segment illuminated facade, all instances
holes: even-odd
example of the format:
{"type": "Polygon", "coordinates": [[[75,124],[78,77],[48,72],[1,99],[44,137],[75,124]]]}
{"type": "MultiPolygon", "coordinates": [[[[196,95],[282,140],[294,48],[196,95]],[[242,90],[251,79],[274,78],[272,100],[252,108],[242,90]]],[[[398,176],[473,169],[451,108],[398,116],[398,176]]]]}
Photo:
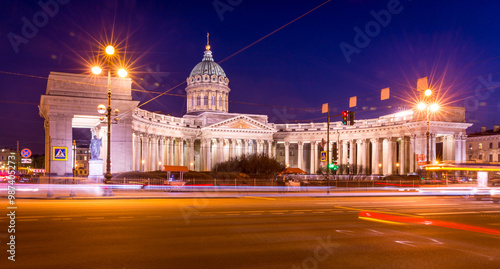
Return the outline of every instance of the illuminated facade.
{"type": "MultiPolygon", "coordinates": [[[[138,108],[138,102],[131,99],[131,79],[112,78],[112,106],[121,110],[119,123],[113,126],[111,144],[112,172],[159,170],[161,165],[185,165],[191,170],[209,171],[218,163],[245,154],[258,153],[276,157],[281,163],[313,173],[326,164],[320,162],[320,152],[325,146],[322,141],[326,139],[327,123],[276,124],[268,122],[267,115],[229,113],[229,80],[225,72],[212,58],[212,53],[208,44],[202,62],[195,66],[187,79],[186,93],[187,113],[182,117],[174,117],[155,113],[138,108]]],[[[410,110],[373,119],[357,120],[354,126],[345,126],[340,122],[330,123],[330,150],[335,144],[338,149],[338,164],[349,169],[342,169],[339,173],[374,174],[405,174],[415,172],[426,160],[426,124],[424,116],[410,110]]],[[[102,139],[101,158],[106,155],[106,125],[100,121],[96,106],[106,102],[106,80],[82,75],[51,72],[46,94],[41,97],[40,115],[45,118],[47,166],[50,146],[66,146],[71,149],[71,128],[90,128],[93,134],[102,139]]],[[[449,107],[446,119],[441,117],[432,118],[430,124],[430,160],[435,161],[437,149],[441,149],[443,161],[462,162],[466,159],[465,147],[466,130],[471,124],[465,123],[465,108],[449,107]]],[[[71,164],[51,160],[51,172],[61,175],[71,174],[71,164]]]]}

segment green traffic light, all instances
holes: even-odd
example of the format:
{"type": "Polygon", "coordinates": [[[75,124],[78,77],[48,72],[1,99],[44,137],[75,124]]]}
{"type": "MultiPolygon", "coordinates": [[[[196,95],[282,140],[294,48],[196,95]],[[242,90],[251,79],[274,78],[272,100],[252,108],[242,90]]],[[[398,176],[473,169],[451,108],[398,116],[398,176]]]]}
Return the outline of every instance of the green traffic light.
{"type": "Polygon", "coordinates": [[[333,167],[333,170],[335,166],[333,165],[335,164],[330,164],[329,163],[328,168],[332,169],[333,167]]]}

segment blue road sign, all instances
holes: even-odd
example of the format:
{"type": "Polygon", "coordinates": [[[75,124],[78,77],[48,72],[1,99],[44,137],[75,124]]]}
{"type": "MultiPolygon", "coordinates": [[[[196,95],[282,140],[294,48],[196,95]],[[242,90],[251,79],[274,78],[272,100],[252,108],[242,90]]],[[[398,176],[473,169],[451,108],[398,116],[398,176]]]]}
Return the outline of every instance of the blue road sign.
{"type": "Polygon", "coordinates": [[[27,148],[23,148],[25,149],[22,149],[21,154],[22,157],[25,158],[29,158],[31,155],[31,150],[27,148]]]}
{"type": "Polygon", "coordinates": [[[52,152],[52,160],[57,161],[67,161],[67,147],[58,147],[54,146],[52,152]]]}

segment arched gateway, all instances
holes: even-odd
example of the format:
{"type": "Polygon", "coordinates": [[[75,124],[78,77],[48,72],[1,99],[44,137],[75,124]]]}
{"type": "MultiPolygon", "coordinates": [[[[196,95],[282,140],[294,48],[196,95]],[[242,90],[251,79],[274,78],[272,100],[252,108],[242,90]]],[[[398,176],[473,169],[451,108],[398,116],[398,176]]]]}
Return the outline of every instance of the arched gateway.
{"type": "MultiPolygon", "coordinates": [[[[201,63],[195,66],[187,79],[187,114],[182,117],[174,117],[147,111],[137,107],[139,102],[131,99],[131,79],[112,78],[112,107],[120,110],[119,123],[112,125],[111,152],[112,172],[159,170],[160,165],[186,165],[190,170],[205,171],[212,169],[215,164],[243,154],[260,153],[277,157],[280,162],[313,173],[322,165],[319,157],[327,129],[327,123],[275,124],[269,123],[266,115],[228,113],[229,80],[224,71],[213,59],[208,45],[201,63]]],[[[415,172],[426,158],[426,125],[425,116],[409,110],[373,119],[355,121],[355,126],[345,126],[338,122],[330,123],[330,150],[335,145],[338,150],[338,163],[344,167],[350,166],[349,171],[345,169],[340,173],[377,174],[403,174],[415,172]]],[[[98,104],[106,103],[107,93],[107,78],[98,78],[75,74],[50,72],[46,94],[41,96],[40,115],[45,118],[46,160],[46,169],[50,169],[50,174],[67,175],[72,174],[72,163],[68,161],[57,161],[49,159],[52,147],[65,147],[72,149],[72,128],[90,128],[93,135],[102,139],[101,160],[106,154],[106,124],[101,122],[96,108],[98,104]]],[[[430,120],[430,160],[434,161],[438,155],[444,161],[465,162],[465,145],[466,129],[473,124],[465,123],[465,108],[447,107],[446,117],[438,116],[430,120]]],[[[68,160],[72,160],[72,151],[68,150],[68,160]]]]}

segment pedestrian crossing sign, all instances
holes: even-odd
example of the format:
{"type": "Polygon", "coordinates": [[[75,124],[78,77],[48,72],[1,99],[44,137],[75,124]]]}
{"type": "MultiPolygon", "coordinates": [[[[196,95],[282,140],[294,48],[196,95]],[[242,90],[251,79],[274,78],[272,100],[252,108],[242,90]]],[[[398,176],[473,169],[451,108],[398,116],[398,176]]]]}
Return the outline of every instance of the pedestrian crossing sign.
{"type": "Polygon", "coordinates": [[[325,151],[321,151],[321,157],[320,161],[323,162],[327,161],[327,152],[325,151]]]}
{"type": "Polygon", "coordinates": [[[68,150],[67,152],[67,147],[53,147],[52,150],[52,160],[57,161],[67,161],[68,157],[67,156],[68,150]]]}

